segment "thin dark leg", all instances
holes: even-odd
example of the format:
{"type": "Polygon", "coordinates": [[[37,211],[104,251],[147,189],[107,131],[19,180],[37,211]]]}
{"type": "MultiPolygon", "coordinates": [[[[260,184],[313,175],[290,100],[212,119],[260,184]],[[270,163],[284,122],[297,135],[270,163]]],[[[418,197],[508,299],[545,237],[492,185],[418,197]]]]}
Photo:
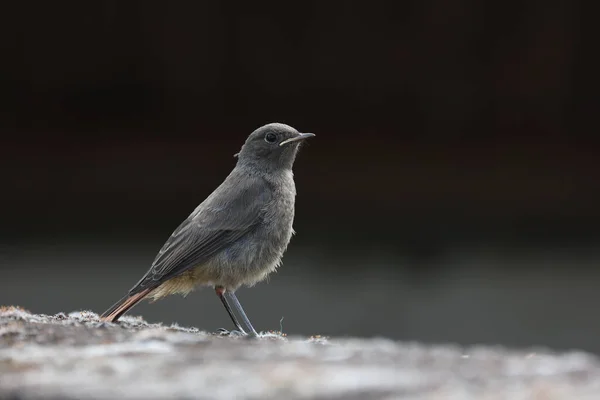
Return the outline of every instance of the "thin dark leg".
{"type": "Polygon", "coordinates": [[[240,316],[242,320],[249,332],[249,335],[257,337],[258,335],[247,316],[242,307],[234,292],[228,291],[224,294],[232,300],[232,304],[240,316]]]}
{"type": "Polygon", "coordinates": [[[233,313],[231,308],[227,301],[223,293],[227,293],[223,287],[215,287],[215,291],[218,296],[222,302],[228,313],[231,319],[237,330],[243,334],[247,334],[246,333],[242,328],[240,324],[233,313]]]}

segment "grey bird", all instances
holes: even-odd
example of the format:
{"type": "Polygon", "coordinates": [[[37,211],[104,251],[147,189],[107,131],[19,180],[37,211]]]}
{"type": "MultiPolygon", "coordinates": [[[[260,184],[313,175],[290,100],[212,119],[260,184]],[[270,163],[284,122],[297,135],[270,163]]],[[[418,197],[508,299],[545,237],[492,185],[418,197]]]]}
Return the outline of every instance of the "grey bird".
{"type": "Polygon", "coordinates": [[[257,335],[234,292],[243,285],[251,286],[263,280],[280,265],[282,257],[294,232],[292,227],[294,218],[296,191],[292,169],[300,144],[306,139],[315,135],[311,133],[301,133],[286,124],[272,123],[261,127],[251,133],[238,153],[236,166],[219,187],[203,201],[175,231],[160,250],[150,268],[137,284],[120,300],[100,316],[103,321],[114,322],[145,298],[156,300],[172,294],[186,295],[198,286],[212,286],[226,309],[237,330],[244,335],[257,335]],[[241,325],[234,313],[235,308],[245,326],[241,325]]]}

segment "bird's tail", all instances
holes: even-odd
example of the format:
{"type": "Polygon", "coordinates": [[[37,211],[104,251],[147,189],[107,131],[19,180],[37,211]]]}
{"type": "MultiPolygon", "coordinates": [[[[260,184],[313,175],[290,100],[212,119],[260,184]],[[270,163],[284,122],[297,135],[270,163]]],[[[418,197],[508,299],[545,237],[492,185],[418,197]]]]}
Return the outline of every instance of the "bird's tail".
{"type": "Polygon", "coordinates": [[[152,290],[152,288],[148,288],[140,292],[132,295],[127,295],[121,299],[106,311],[100,317],[102,321],[110,322],[114,322],[118,320],[121,316],[132,308],[148,295],[152,290]]]}

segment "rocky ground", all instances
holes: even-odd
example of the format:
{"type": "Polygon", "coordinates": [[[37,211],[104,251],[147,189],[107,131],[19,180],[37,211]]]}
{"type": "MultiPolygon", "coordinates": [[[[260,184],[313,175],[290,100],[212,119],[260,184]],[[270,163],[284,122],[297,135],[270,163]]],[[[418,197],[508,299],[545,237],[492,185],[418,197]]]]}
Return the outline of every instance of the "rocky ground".
{"type": "Polygon", "coordinates": [[[262,338],[253,340],[210,333],[191,328],[150,324],[139,318],[125,316],[120,324],[102,324],[94,312],[47,315],[37,315],[16,307],[1,307],[0,312],[0,398],[17,399],[189,399],[479,399],[531,399],[540,400],[573,399],[600,399],[600,362],[596,357],[580,352],[557,354],[545,351],[510,351],[502,348],[443,346],[429,346],[413,343],[401,343],[383,339],[321,338],[286,337],[279,333],[266,333],[262,338]]]}

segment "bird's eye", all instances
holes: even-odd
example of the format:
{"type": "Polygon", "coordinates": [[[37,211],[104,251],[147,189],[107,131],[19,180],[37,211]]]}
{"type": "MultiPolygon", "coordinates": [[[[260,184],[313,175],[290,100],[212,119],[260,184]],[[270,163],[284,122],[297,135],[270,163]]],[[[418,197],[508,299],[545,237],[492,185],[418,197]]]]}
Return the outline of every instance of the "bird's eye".
{"type": "Polygon", "coordinates": [[[269,143],[275,143],[277,140],[277,135],[273,133],[267,133],[265,136],[265,141],[269,143]]]}

